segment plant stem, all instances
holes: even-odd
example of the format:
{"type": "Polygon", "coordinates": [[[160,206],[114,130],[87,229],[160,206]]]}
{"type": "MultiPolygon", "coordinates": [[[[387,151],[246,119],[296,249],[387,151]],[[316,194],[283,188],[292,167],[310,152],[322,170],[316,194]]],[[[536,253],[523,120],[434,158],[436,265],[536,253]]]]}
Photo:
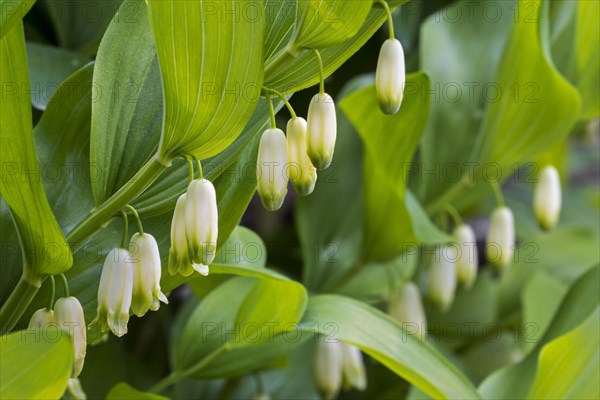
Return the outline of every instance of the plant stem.
{"type": "Polygon", "coordinates": [[[188,175],[189,179],[189,183],[191,183],[194,179],[194,169],[193,160],[191,159],[187,159],[189,173],[188,175]]]}
{"type": "Polygon", "coordinates": [[[452,218],[455,225],[455,226],[459,226],[463,224],[463,223],[462,219],[457,211],[454,207],[447,203],[446,208],[446,209],[448,213],[452,218]]]}
{"type": "Polygon", "coordinates": [[[49,304],[47,308],[48,310],[52,310],[53,309],[54,299],[55,299],[56,287],[55,280],[53,275],[50,275],[49,278],[51,282],[51,293],[50,300],[49,304]]]}
{"type": "Polygon", "coordinates": [[[276,127],[275,113],[273,105],[270,97],[268,95],[267,97],[267,101],[269,106],[270,126],[271,129],[275,129],[276,127]]]}
{"type": "Polygon", "coordinates": [[[292,106],[291,105],[282,93],[274,89],[268,88],[264,88],[266,93],[272,93],[278,96],[283,101],[291,115],[292,119],[298,118],[292,106]]]}
{"type": "Polygon", "coordinates": [[[148,390],[148,392],[155,393],[159,393],[168,387],[175,383],[182,378],[179,374],[172,373],[166,377],[153,386],[148,390]]]}
{"type": "Polygon", "coordinates": [[[198,169],[198,179],[202,180],[203,178],[203,170],[201,162],[201,160],[196,160],[197,165],[198,169]]]}
{"type": "Polygon", "coordinates": [[[71,244],[74,252],[85,243],[82,243],[113,217],[126,205],[132,201],[155,181],[167,167],[154,156],[150,161],[143,166],[134,177],[110,198],[98,208],[94,210],[83,220],[70,231],[66,236],[67,241],[71,244]]]}
{"type": "Polygon", "coordinates": [[[324,82],[325,78],[324,77],[324,72],[322,59],[320,54],[318,50],[317,49],[313,49],[313,53],[314,53],[318,63],[319,69],[320,82],[319,85],[319,91],[320,95],[325,93],[324,82]]]}
{"type": "Polygon", "coordinates": [[[32,284],[22,277],[0,310],[0,334],[3,335],[9,333],[19,321],[39,289],[39,287],[32,284]]]}
{"type": "Polygon", "coordinates": [[[60,274],[63,284],[65,297],[70,297],[70,292],[68,282],[66,277],[64,274],[60,274]]]}
{"type": "Polygon", "coordinates": [[[499,207],[503,207],[505,203],[504,204],[504,199],[501,190],[500,186],[497,181],[490,181],[490,185],[492,186],[496,199],[497,205],[499,207]]]}
{"type": "Polygon", "coordinates": [[[128,235],[128,220],[126,212],[122,210],[120,211],[122,218],[123,224],[121,241],[120,242],[120,248],[123,248],[122,249],[126,248],[128,235]]]}
{"type": "Polygon", "coordinates": [[[389,31],[389,38],[391,39],[395,39],[393,20],[390,8],[385,0],[377,0],[378,3],[382,5],[382,6],[386,12],[388,21],[389,31]]]}
{"type": "Polygon", "coordinates": [[[141,220],[137,211],[134,207],[128,204],[128,205],[125,206],[125,208],[129,209],[132,213],[136,221],[138,228],[138,232],[142,235],[144,234],[143,227],[141,220]]]}

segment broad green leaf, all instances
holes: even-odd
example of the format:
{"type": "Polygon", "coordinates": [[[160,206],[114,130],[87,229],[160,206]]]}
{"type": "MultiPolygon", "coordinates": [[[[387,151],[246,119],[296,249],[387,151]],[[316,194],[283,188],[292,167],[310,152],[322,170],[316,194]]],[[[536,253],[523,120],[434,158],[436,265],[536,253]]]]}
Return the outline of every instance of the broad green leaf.
{"type": "Polygon", "coordinates": [[[598,72],[600,68],[600,36],[596,17],[600,13],[599,4],[593,1],[576,2],[560,0],[562,1],[544,2],[540,22],[542,27],[547,28],[550,39],[550,55],[557,68],[578,90],[582,100],[581,119],[591,119],[600,115],[600,80],[598,72]]]}
{"type": "Polygon", "coordinates": [[[35,0],[0,0],[0,39],[4,37],[9,32],[13,26],[17,25],[24,17],[30,9],[35,4],[35,0]]]}
{"type": "Polygon", "coordinates": [[[136,389],[132,387],[126,383],[119,383],[112,388],[105,398],[108,400],[167,400],[167,398],[156,394],[144,392],[136,389]]]}
{"type": "Polygon", "coordinates": [[[598,384],[598,377],[600,373],[600,307],[597,307],[592,313],[582,324],[568,333],[550,342],[542,348],[538,363],[538,371],[528,398],[532,399],[583,398],[591,399],[600,397],[600,388],[598,384]]]}
{"type": "Polygon", "coordinates": [[[525,398],[529,392],[535,377],[538,355],[545,344],[573,329],[588,317],[591,313],[595,311],[600,303],[600,295],[597,289],[597,283],[600,279],[600,267],[596,266],[583,275],[571,286],[544,335],[534,348],[523,361],[515,365],[501,369],[488,376],[479,387],[480,392],[485,399],[525,398]]]}
{"type": "MultiPolygon", "coordinates": [[[[88,0],[44,0],[39,2],[52,24],[60,47],[75,51],[90,57],[96,54],[100,42],[105,31],[123,0],[104,0],[100,1],[88,0]]],[[[129,10],[123,14],[123,22],[138,23],[134,16],[136,12],[135,8],[132,4],[129,10]]]]}
{"type": "Polygon", "coordinates": [[[41,331],[17,331],[0,339],[0,369],[2,378],[0,382],[0,396],[4,399],[31,399],[60,398],[65,390],[72,371],[73,359],[73,347],[69,335],[52,329],[48,329],[41,331]]]}
{"type": "Polygon", "coordinates": [[[230,4],[233,10],[209,1],[191,1],[167,2],[160,0],[148,0],[150,21],[156,44],[162,74],[165,106],[162,137],[159,149],[159,158],[167,163],[177,156],[192,156],[203,159],[216,155],[229,146],[242,131],[252,114],[261,93],[263,70],[263,45],[264,17],[262,1],[254,0],[230,4]],[[256,18],[235,18],[236,13],[240,13],[252,6],[257,11],[256,18]]]}
{"type": "Polygon", "coordinates": [[[95,63],[92,95],[95,100],[92,104],[92,118],[90,148],[90,166],[95,175],[92,185],[95,200],[99,206],[135,175],[157,148],[162,124],[162,95],[160,81],[160,72],[145,3],[135,0],[126,0],[115,15],[102,40],[95,63]]]}
{"type": "MultiPolygon", "coordinates": [[[[0,120],[0,155],[4,165],[0,188],[3,197],[11,209],[12,217],[19,233],[24,258],[23,262],[25,279],[34,285],[39,286],[41,276],[47,274],[58,274],[70,268],[72,263],[72,255],[48,203],[40,178],[40,169],[33,141],[32,122],[25,43],[22,23],[18,22],[0,41],[0,80],[5,98],[3,102],[0,120]]],[[[16,270],[19,266],[10,266],[16,270]]],[[[8,270],[6,265],[3,270],[8,270]]]]}
{"type": "Polygon", "coordinates": [[[338,0],[324,2],[319,0],[298,0],[298,8],[296,16],[295,30],[289,45],[293,53],[297,49],[319,49],[342,43],[355,35],[362,25],[373,4],[371,0],[348,1],[338,0]]]}
{"type": "MultiPolygon", "coordinates": [[[[423,141],[422,160],[426,168],[433,168],[433,178],[427,179],[422,195],[430,212],[439,211],[448,201],[464,208],[474,204],[483,190],[489,191],[489,185],[484,181],[504,179],[521,163],[534,159],[568,134],[578,116],[580,101],[578,93],[555,69],[544,53],[545,35],[540,35],[537,20],[540,8],[539,2],[519,1],[516,5],[512,2],[501,2],[502,16],[499,21],[492,21],[476,12],[474,18],[458,24],[432,16],[425,24],[423,30],[421,60],[424,69],[431,78],[437,99],[432,104],[432,113],[423,141]],[[464,181],[473,178],[482,184],[472,189],[469,193],[464,191],[464,181]],[[523,16],[529,9],[530,18],[519,18],[517,22],[513,22],[511,9],[523,16]],[[442,174],[457,173],[451,180],[442,174]],[[470,54],[479,54],[475,60],[470,54]],[[448,60],[440,64],[439,59],[448,60]]],[[[457,4],[465,12],[469,5],[466,1],[457,4]]]]}
{"type": "Polygon", "coordinates": [[[311,298],[305,315],[300,326],[301,329],[329,334],[330,340],[341,340],[357,346],[367,354],[383,364],[397,374],[429,395],[435,398],[458,398],[463,399],[480,398],[472,384],[447,360],[428,344],[421,342],[413,336],[406,333],[396,321],[374,308],[352,299],[334,295],[320,295],[311,298]],[[335,332],[326,332],[327,324],[335,326],[335,332]]]}
{"type": "Polygon", "coordinates": [[[429,89],[427,76],[422,73],[408,75],[405,95],[400,112],[393,116],[388,116],[380,112],[374,85],[370,85],[347,96],[340,103],[341,108],[352,123],[363,141],[366,151],[363,164],[363,173],[365,177],[364,258],[369,261],[390,259],[407,250],[407,246],[416,247],[420,241],[435,242],[449,240],[446,236],[433,227],[413,196],[404,194],[410,165],[427,120],[429,103],[425,94],[429,89]]]}
{"type": "Polygon", "coordinates": [[[361,143],[348,120],[337,108],[338,136],[332,166],[326,170],[319,171],[315,190],[310,196],[297,198],[296,207],[296,227],[302,250],[303,268],[302,276],[304,285],[314,291],[324,290],[334,284],[356,264],[360,255],[362,235],[362,175],[360,162],[362,155],[361,143]]]}
{"type": "Polygon", "coordinates": [[[89,62],[89,58],[73,52],[60,48],[27,41],[27,55],[29,63],[29,69],[30,85],[32,89],[32,105],[39,110],[45,110],[48,103],[58,87],[62,82],[77,70],[89,62]]]}
{"type": "Polygon", "coordinates": [[[177,343],[175,353],[175,374],[200,378],[234,375],[245,369],[258,366],[279,356],[290,346],[278,332],[293,329],[303,313],[306,306],[307,293],[301,285],[269,270],[235,266],[211,265],[211,273],[232,274],[258,278],[260,279],[238,278],[229,280],[214,290],[203,300],[190,317],[177,343]],[[257,300],[260,305],[255,307],[257,300]]]}
{"type": "Polygon", "coordinates": [[[292,35],[298,6],[295,1],[279,0],[265,0],[265,16],[266,30],[264,40],[264,59],[267,60],[280,48],[287,45],[292,35]]]}

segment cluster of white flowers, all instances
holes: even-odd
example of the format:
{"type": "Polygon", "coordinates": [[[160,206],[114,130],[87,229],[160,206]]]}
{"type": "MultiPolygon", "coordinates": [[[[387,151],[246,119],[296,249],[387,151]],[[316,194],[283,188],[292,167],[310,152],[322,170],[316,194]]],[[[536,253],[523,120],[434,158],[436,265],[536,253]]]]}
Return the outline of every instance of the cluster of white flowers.
{"type": "Polygon", "coordinates": [[[361,351],[356,347],[350,344],[339,341],[327,340],[322,340],[317,343],[316,349],[314,373],[317,386],[325,399],[332,399],[336,397],[342,387],[346,390],[353,388],[361,391],[366,389],[367,385],[366,374],[361,351]]]}
{"type": "Polygon", "coordinates": [[[335,146],[337,131],[337,126],[335,106],[333,99],[327,93],[319,93],[313,97],[309,107],[307,121],[298,116],[290,119],[287,125],[287,137],[281,129],[274,128],[268,129],[262,134],[259,146],[257,162],[257,189],[264,207],[268,210],[273,211],[278,210],[283,204],[287,191],[287,185],[290,180],[297,193],[304,196],[309,195],[314,189],[317,178],[317,169],[327,169],[332,161],[335,146]]]}

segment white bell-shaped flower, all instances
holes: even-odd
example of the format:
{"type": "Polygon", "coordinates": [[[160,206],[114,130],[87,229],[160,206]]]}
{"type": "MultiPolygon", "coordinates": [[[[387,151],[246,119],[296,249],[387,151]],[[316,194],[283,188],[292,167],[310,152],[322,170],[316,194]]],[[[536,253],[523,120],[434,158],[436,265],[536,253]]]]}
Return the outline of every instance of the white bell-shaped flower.
{"type": "Polygon", "coordinates": [[[340,343],[332,340],[320,339],[316,346],[315,368],[314,369],[316,386],[321,392],[323,396],[326,400],[332,399],[336,397],[342,385],[342,351],[340,343]]]}
{"type": "Polygon", "coordinates": [[[331,96],[325,93],[319,93],[312,98],[309,106],[307,120],[307,151],[312,164],[318,169],[327,169],[331,163],[333,156],[335,147],[337,132],[337,126],[335,104],[331,96]]]}
{"type": "Polygon", "coordinates": [[[428,297],[433,304],[443,311],[447,310],[453,302],[456,289],[456,284],[457,280],[456,275],[457,247],[453,245],[436,246],[437,247],[429,269],[428,278],[428,297]]]}
{"type": "Polygon", "coordinates": [[[267,129],[262,135],[259,145],[257,163],[257,190],[259,194],[263,205],[267,210],[274,211],[279,209],[282,205],[287,193],[288,175],[288,155],[287,140],[282,130],[278,129],[267,129]]]}
{"type": "Polygon", "coordinates": [[[551,229],[558,221],[561,208],[561,187],[559,174],[557,170],[554,166],[549,165],[543,168],[539,176],[539,180],[535,188],[534,197],[534,211],[537,219],[541,227],[545,229],[551,229]]]}
{"type": "Polygon", "coordinates": [[[456,265],[458,282],[465,286],[466,288],[470,288],[476,279],[478,267],[478,258],[475,234],[472,228],[468,224],[463,224],[454,229],[454,234],[458,247],[458,257],[456,265]]]}
{"type": "Polygon", "coordinates": [[[102,332],[106,331],[110,329],[115,335],[120,337],[127,333],[127,325],[129,318],[129,310],[131,305],[133,285],[132,259],[130,254],[127,250],[120,248],[115,248],[110,251],[106,258],[101,275],[98,293],[98,302],[97,315],[91,324],[98,324],[102,332]]]}
{"type": "Polygon", "coordinates": [[[133,283],[131,309],[136,316],[143,316],[150,309],[153,311],[159,310],[160,302],[169,303],[166,297],[161,291],[160,285],[161,273],[161,260],[157,242],[153,236],[147,233],[137,233],[132,236],[129,246],[129,251],[132,257],[133,283]]]}
{"type": "Polygon", "coordinates": [[[217,241],[218,237],[218,214],[216,192],[212,183],[205,179],[196,179],[189,184],[185,206],[186,234],[190,257],[193,263],[208,266],[213,260],[216,254],[217,241]]]}
{"type": "Polygon", "coordinates": [[[76,297],[70,296],[71,297],[61,298],[57,300],[54,307],[56,319],[61,329],[69,334],[71,338],[74,350],[74,360],[73,369],[71,377],[74,378],[78,377],[82,370],[85,358],[87,345],[86,338],[87,327],[85,322],[83,309],[79,301],[76,297]]]}
{"type": "Polygon", "coordinates": [[[502,269],[508,266],[512,263],[514,251],[515,237],[514,217],[512,211],[507,207],[503,206],[497,208],[492,212],[486,246],[486,256],[489,263],[498,269],[502,269]]]}
{"type": "Polygon", "coordinates": [[[380,108],[385,114],[392,115],[397,113],[400,108],[403,98],[403,92],[405,84],[405,62],[403,49],[401,43],[396,39],[388,39],[383,44],[380,51],[376,73],[376,87],[377,97],[380,108]]]}
{"type": "Polygon", "coordinates": [[[46,308],[42,308],[34,312],[31,317],[29,322],[28,329],[31,330],[39,330],[43,331],[50,328],[54,328],[58,329],[58,323],[57,323],[54,311],[46,308]]]}
{"type": "Polygon", "coordinates": [[[185,193],[178,198],[173,215],[171,227],[171,246],[169,251],[168,270],[171,275],[175,275],[179,273],[184,276],[190,276],[193,272],[192,264],[189,258],[188,245],[186,234],[186,217],[185,213],[187,197],[185,193]]]}
{"type": "Polygon", "coordinates": [[[343,385],[346,390],[355,389],[361,391],[365,390],[367,386],[367,381],[365,368],[361,352],[359,348],[348,343],[340,342],[342,357],[342,365],[343,385]]]}
{"type": "Polygon", "coordinates": [[[289,157],[288,172],[289,178],[296,192],[301,195],[306,196],[313,192],[317,178],[317,172],[310,159],[307,153],[307,122],[302,118],[298,117],[289,120],[287,126],[288,157],[289,157]]]}
{"type": "Polygon", "coordinates": [[[413,282],[406,282],[395,291],[391,293],[388,306],[388,311],[391,316],[401,323],[404,330],[409,333],[414,335],[423,342],[426,338],[427,328],[426,317],[420,293],[418,288],[413,282]]]}

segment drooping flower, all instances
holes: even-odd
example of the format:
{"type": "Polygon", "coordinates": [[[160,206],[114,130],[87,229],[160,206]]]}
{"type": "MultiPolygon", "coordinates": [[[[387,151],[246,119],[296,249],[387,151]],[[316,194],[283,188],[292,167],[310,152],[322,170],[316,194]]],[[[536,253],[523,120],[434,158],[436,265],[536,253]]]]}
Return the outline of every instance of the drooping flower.
{"type": "Polygon", "coordinates": [[[315,375],[315,380],[317,387],[322,393],[324,398],[328,400],[336,397],[342,385],[342,371],[341,367],[342,361],[342,350],[339,342],[323,339],[318,342],[316,346],[316,350],[315,367],[314,371],[315,375]]]}
{"type": "Polygon", "coordinates": [[[257,163],[257,190],[259,194],[263,205],[267,210],[274,211],[279,209],[282,205],[287,193],[288,175],[287,167],[288,165],[288,157],[287,140],[282,130],[278,129],[267,129],[262,135],[259,145],[257,163]]]}
{"type": "Polygon", "coordinates": [[[489,263],[498,269],[502,269],[510,265],[512,261],[514,252],[515,237],[514,218],[512,212],[508,207],[503,206],[497,208],[492,212],[486,246],[486,256],[489,263]]]}
{"type": "Polygon", "coordinates": [[[56,320],[63,331],[68,332],[71,338],[74,350],[74,363],[71,378],[77,378],[82,370],[85,358],[87,345],[86,338],[87,327],[85,322],[83,309],[79,301],[76,297],[70,296],[71,297],[61,298],[57,300],[54,307],[56,320]]]}
{"type": "Polygon", "coordinates": [[[326,93],[319,93],[312,98],[309,107],[307,119],[307,151],[312,164],[318,169],[324,169],[328,168],[332,160],[335,147],[337,132],[337,126],[335,105],[333,99],[326,93]]]}
{"type": "Polygon", "coordinates": [[[129,311],[132,299],[133,279],[131,256],[127,250],[120,248],[115,248],[110,251],[105,261],[102,272],[98,292],[98,304],[97,315],[91,324],[98,324],[102,332],[106,331],[110,329],[116,336],[120,337],[127,333],[127,325],[129,318],[129,311]]]}
{"type": "Polygon", "coordinates": [[[185,208],[186,234],[190,258],[194,264],[201,264],[207,266],[212,262],[216,254],[216,250],[218,235],[218,214],[216,192],[212,183],[205,179],[196,179],[191,182],[188,187],[185,208]]]}
{"type": "Polygon", "coordinates": [[[289,177],[296,192],[301,195],[306,196],[310,194],[314,189],[317,178],[317,172],[310,159],[307,153],[307,138],[306,134],[307,128],[307,122],[302,118],[298,117],[289,120],[287,126],[287,136],[289,164],[288,166],[289,177]]]}
{"type": "Polygon", "coordinates": [[[457,248],[452,245],[445,245],[441,246],[437,246],[435,254],[430,266],[428,276],[428,297],[433,304],[443,311],[447,310],[453,302],[456,288],[456,272],[457,248]]]}
{"type": "Polygon", "coordinates": [[[383,44],[380,51],[376,73],[376,87],[377,97],[380,108],[385,114],[392,115],[397,113],[400,108],[402,102],[405,83],[405,64],[403,48],[400,42],[396,39],[388,39],[383,44]]]}
{"type": "Polygon", "coordinates": [[[54,311],[46,308],[42,308],[34,312],[31,317],[29,322],[28,329],[31,330],[43,330],[47,329],[51,327],[58,328],[58,323],[57,323],[54,311]]]}
{"type": "Polygon", "coordinates": [[[395,291],[391,293],[388,306],[388,311],[391,316],[401,323],[405,331],[414,335],[422,341],[425,341],[427,329],[425,313],[420,293],[418,288],[413,282],[406,282],[395,291]]]}
{"type": "Polygon", "coordinates": [[[186,234],[186,218],[185,213],[187,197],[185,193],[178,198],[173,215],[171,227],[171,246],[169,251],[168,270],[171,275],[175,275],[179,273],[184,276],[190,276],[193,272],[192,264],[189,258],[188,245],[186,234]]]}
{"type": "Polygon", "coordinates": [[[458,258],[456,264],[458,282],[462,284],[467,288],[470,288],[476,279],[478,266],[478,258],[475,234],[472,228],[468,224],[463,224],[454,229],[454,234],[458,247],[458,258]]]}
{"type": "Polygon", "coordinates": [[[153,236],[147,233],[137,233],[132,236],[129,246],[129,251],[132,257],[133,283],[131,309],[136,316],[143,316],[150,309],[153,311],[159,310],[160,302],[169,303],[166,297],[161,291],[160,285],[161,273],[161,261],[157,242],[153,236]]]}
{"type": "Polygon", "coordinates": [[[350,344],[344,342],[340,342],[342,358],[342,372],[344,388],[348,390],[352,388],[361,391],[365,390],[367,386],[367,382],[365,368],[363,361],[362,354],[359,348],[350,344]]]}
{"type": "Polygon", "coordinates": [[[537,219],[541,227],[545,229],[551,229],[558,222],[561,206],[561,189],[559,173],[554,166],[549,165],[543,168],[539,176],[539,180],[535,188],[534,197],[534,211],[537,219]]]}

